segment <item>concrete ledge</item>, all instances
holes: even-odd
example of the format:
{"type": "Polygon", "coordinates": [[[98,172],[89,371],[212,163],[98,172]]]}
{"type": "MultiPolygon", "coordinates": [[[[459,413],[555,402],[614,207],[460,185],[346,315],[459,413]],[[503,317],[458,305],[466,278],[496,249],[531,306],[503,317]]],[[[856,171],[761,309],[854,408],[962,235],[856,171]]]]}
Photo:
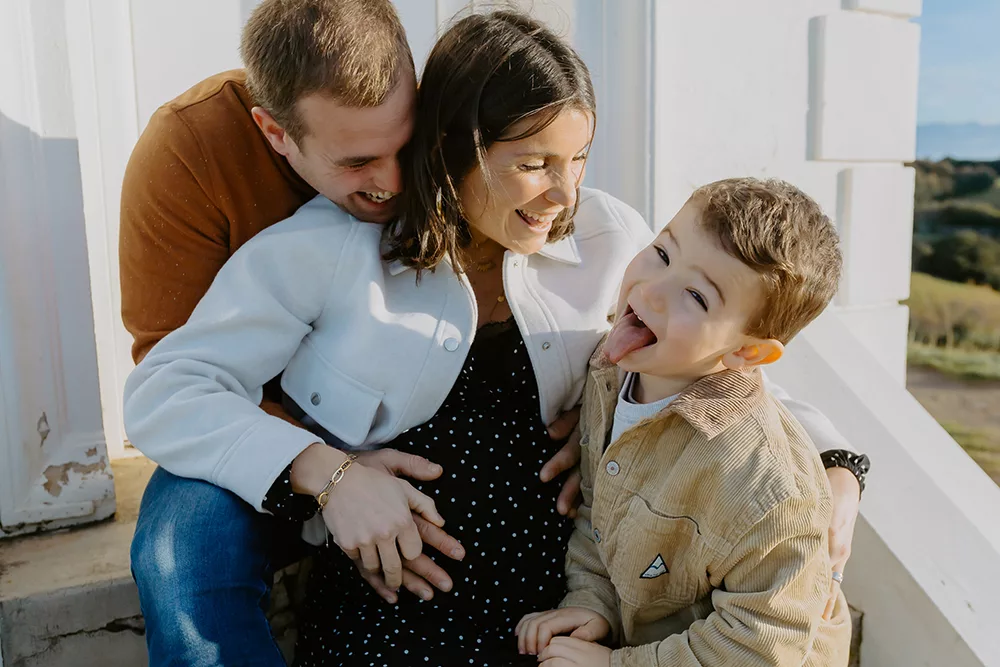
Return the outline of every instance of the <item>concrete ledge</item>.
{"type": "Polygon", "coordinates": [[[0,652],[3,667],[83,667],[111,665],[145,666],[147,662],[138,597],[129,569],[129,549],[142,492],[154,468],[154,464],[143,458],[131,458],[113,462],[119,510],[113,520],[77,529],[0,541],[0,652]]]}
{"type": "Polygon", "coordinates": [[[788,353],[771,371],[771,377],[790,393],[822,410],[854,446],[871,456],[873,466],[856,529],[852,557],[845,572],[844,593],[865,613],[861,663],[869,665],[976,667],[1000,664],[1000,641],[996,621],[1000,616],[1000,582],[991,574],[1000,569],[1000,489],[863,346],[837,312],[826,312],[788,346],[788,353]]]}

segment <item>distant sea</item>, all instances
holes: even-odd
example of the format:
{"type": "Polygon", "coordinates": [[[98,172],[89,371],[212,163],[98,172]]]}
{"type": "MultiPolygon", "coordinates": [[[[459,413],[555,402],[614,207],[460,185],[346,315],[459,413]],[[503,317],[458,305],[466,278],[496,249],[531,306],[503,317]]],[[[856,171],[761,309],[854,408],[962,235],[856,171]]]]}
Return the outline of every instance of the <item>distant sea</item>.
{"type": "Polygon", "coordinates": [[[966,160],[1000,160],[1000,125],[970,124],[929,124],[917,126],[917,158],[937,160],[947,157],[966,160]]]}

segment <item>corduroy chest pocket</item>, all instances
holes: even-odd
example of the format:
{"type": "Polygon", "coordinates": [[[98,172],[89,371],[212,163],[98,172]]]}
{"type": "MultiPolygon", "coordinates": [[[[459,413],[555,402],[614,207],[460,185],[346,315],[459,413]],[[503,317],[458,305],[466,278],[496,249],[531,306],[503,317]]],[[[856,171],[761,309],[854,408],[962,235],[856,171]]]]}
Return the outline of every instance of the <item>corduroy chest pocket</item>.
{"type": "Polygon", "coordinates": [[[707,579],[705,549],[697,524],[693,518],[667,516],[654,511],[640,496],[633,496],[630,500],[621,524],[616,530],[617,539],[609,570],[616,589],[621,600],[638,608],[636,620],[641,622],[671,614],[695,602],[701,580],[707,579]]]}

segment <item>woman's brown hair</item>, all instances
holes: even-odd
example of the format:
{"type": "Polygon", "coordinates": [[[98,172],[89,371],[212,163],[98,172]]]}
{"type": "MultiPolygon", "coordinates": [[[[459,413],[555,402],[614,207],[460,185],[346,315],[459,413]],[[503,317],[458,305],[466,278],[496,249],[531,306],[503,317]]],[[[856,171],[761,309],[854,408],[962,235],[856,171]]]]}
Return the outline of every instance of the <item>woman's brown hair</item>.
{"type": "MultiPolygon", "coordinates": [[[[593,88],[587,67],[573,49],[542,24],[518,12],[504,11],[471,15],[459,21],[440,38],[428,58],[418,92],[416,128],[404,162],[404,188],[400,222],[386,228],[388,247],[385,260],[399,260],[419,270],[434,268],[449,256],[456,271],[461,270],[472,237],[460,203],[459,184],[478,164],[487,178],[486,152],[495,141],[517,141],[542,131],[563,109],[572,108],[595,114],[596,108],[593,88]],[[510,127],[525,119],[535,119],[526,130],[510,136],[510,127]]],[[[547,235],[550,243],[572,233],[575,207],[560,214],[547,235]]]]}

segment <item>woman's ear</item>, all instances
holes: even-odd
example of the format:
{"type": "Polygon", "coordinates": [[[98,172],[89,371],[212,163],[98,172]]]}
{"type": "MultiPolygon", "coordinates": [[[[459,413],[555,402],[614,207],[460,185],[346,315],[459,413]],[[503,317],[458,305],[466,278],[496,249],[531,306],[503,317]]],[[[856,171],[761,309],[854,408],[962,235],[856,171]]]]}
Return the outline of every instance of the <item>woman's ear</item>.
{"type": "Polygon", "coordinates": [[[774,363],[782,357],[784,349],[783,343],[774,339],[753,339],[745,342],[744,346],[723,356],[722,362],[728,369],[737,370],[774,363]]]}

